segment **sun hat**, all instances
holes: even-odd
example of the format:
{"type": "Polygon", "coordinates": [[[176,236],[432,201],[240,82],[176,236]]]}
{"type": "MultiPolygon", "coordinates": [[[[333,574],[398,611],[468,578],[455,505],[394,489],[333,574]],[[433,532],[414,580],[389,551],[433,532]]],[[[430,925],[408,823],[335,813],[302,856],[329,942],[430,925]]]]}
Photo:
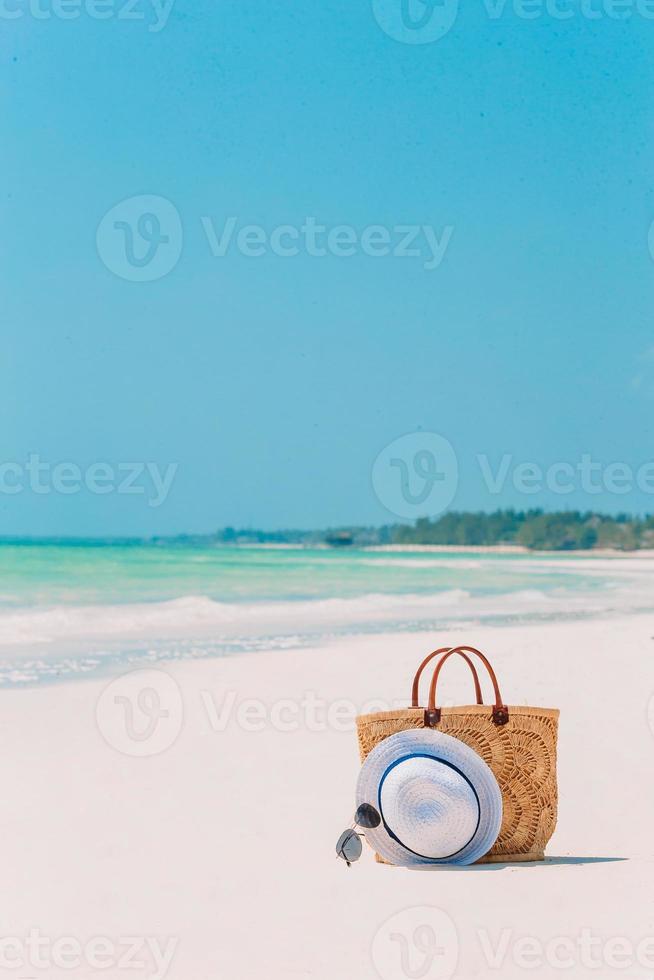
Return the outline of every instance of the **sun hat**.
{"type": "Polygon", "coordinates": [[[434,729],[417,729],[399,732],[383,740],[367,756],[360,771],[356,794],[357,806],[367,804],[376,808],[382,818],[379,826],[367,829],[366,838],[382,858],[395,865],[445,863],[470,864],[484,856],[496,841],[502,818],[502,797],[497,781],[490,768],[476,752],[458,739],[434,729]]]}

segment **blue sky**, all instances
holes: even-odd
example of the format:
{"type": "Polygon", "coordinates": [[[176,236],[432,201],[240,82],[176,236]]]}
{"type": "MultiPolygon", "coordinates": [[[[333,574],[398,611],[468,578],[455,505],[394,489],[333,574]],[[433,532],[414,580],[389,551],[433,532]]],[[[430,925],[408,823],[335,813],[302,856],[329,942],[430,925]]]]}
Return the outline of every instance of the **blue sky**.
{"type": "MultiPolygon", "coordinates": [[[[452,507],[539,506],[654,511],[654,487],[588,493],[575,478],[565,495],[544,486],[526,494],[513,472],[521,463],[577,465],[582,456],[637,469],[652,458],[654,265],[647,246],[653,214],[652,151],[654,23],[632,4],[622,21],[595,0],[600,15],[591,20],[576,4],[569,19],[554,18],[545,8],[528,20],[510,2],[493,18],[481,0],[466,0],[445,36],[429,43],[403,43],[385,33],[379,20],[397,18],[397,0],[321,4],[175,0],[161,29],[151,3],[139,0],[126,20],[123,0],[105,0],[106,19],[99,20],[82,0],[65,21],[48,0],[4,0],[0,46],[3,99],[3,383],[0,389],[3,477],[18,492],[0,492],[0,533],[32,534],[166,533],[223,526],[298,527],[393,521],[371,478],[374,459],[394,439],[417,431],[440,433],[453,447],[459,467],[452,507]],[[169,201],[181,224],[167,236],[171,269],[149,281],[134,281],[124,253],[131,216],[154,198],[169,201]],[[345,225],[355,237],[354,254],[309,255],[301,229],[308,216],[327,229],[345,225]],[[133,477],[144,493],[118,492],[118,467],[148,462],[175,470],[163,502],[147,490],[148,472],[133,477]],[[237,233],[250,224],[263,230],[263,255],[251,256],[232,239],[225,255],[213,255],[207,227],[218,237],[231,216],[237,233]],[[447,244],[436,268],[429,268],[426,238],[416,233],[419,256],[395,256],[399,226],[426,228],[447,244]],[[49,471],[62,462],[79,468],[80,492],[58,492],[49,471]],[[44,492],[35,492],[22,470],[31,453],[48,467],[44,492]],[[483,482],[480,455],[494,470],[509,457],[508,478],[495,493],[483,482]],[[287,225],[299,254],[275,255],[269,235],[287,225]],[[366,254],[361,235],[377,225],[391,255],[366,254]],[[85,476],[92,465],[105,464],[107,492],[89,491],[85,476]]],[[[169,233],[166,210],[158,227],[145,223],[146,234],[169,233]]],[[[142,257],[149,242],[134,238],[142,257]]]]}

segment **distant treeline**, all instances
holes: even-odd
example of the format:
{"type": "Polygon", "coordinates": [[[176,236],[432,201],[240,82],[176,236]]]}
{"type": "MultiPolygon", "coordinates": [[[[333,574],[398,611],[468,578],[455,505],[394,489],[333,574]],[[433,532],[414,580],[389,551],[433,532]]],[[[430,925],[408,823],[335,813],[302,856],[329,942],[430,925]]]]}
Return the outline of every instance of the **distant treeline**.
{"type": "Polygon", "coordinates": [[[589,512],[570,511],[549,513],[538,510],[523,511],[499,510],[492,513],[449,512],[434,520],[420,519],[412,526],[398,526],[393,529],[393,542],[400,544],[488,545],[515,544],[536,550],[567,550],[601,548],[612,548],[622,550],[633,550],[644,547],[654,547],[654,517],[634,518],[625,514],[610,516],[589,512]]]}
{"type": "Polygon", "coordinates": [[[437,518],[420,518],[413,524],[398,524],[379,527],[350,526],[320,530],[290,530],[268,531],[227,527],[211,534],[187,534],[146,538],[107,538],[95,539],[2,537],[0,544],[88,546],[110,546],[212,547],[224,545],[245,545],[268,544],[310,546],[358,547],[386,545],[444,545],[467,546],[520,545],[529,549],[558,551],[603,548],[631,551],[641,548],[654,548],[654,516],[639,518],[624,514],[609,516],[592,512],[566,511],[549,513],[541,510],[516,511],[509,509],[492,512],[449,512],[437,518]]]}
{"type": "Polygon", "coordinates": [[[636,518],[626,514],[611,516],[581,511],[546,512],[539,510],[518,511],[509,509],[492,512],[449,512],[437,518],[421,518],[411,525],[389,525],[381,527],[348,527],[318,531],[288,531],[268,532],[227,528],[215,535],[216,543],[269,543],[315,545],[325,543],[359,546],[394,544],[403,545],[448,545],[469,546],[520,545],[532,550],[584,550],[596,548],[609,548],[628,551],[646,547],[654,548],[654,516],[636,518]]]}

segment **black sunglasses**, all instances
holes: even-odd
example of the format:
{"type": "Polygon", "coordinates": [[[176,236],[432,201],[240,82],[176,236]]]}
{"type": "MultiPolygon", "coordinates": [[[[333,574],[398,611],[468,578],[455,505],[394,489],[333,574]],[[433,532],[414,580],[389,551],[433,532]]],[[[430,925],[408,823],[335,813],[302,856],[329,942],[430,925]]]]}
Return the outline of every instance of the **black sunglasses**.
{"type": "Polygon", "coordinates": [[[360,838],[364,835],[357,832],[354,828],[358,826],[367,829],[375,828],[381,824],[381,817],[379,813],[372,805],[365,803],[359,806],[356,812],[353,825],[341,834],[336,845],[337,856],[345,861],[348,867],[360,858],[362,851],[362,842],[360,838]]]}

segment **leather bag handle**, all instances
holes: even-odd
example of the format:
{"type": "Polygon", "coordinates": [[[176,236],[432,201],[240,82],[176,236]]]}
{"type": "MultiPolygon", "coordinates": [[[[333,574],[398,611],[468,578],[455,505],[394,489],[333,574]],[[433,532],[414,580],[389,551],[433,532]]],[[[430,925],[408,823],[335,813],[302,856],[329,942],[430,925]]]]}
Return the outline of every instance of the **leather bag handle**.
{"type": "MultiPolygon", "coordinates": [[[[412,707],[419,707],[419,685],[421,676],[428,663],[435,657],[441,654],[447,653],[452,648],[444,647],[431,652],[422,662],[418,668],[413,681],[412,692],[412,707]]],[[[453,648],[467,663],[473,675],[474,685],[475,689],[476,703],[480,705],[483,704],[483,697],[479,680],[479,676],[474,663],[462,649],[453,648]]]]}
{"type": "Polygon", "coordinates": [[[495,703],[492,710],[492,720],[494,724],[501,726],[507,723],[509,719],[508,708],[504,705],[495,673],[488,659],[478,650],[469,646],[461,646],[452,648],[445,652],[435,668],[430,687],[428,706],[425,711],[424,720],[425,727],[434,727],[441,721],[441,709],[436,707],[436,694],[439,675],[444,664],[452,654],[466,651],[479,657],[486,668],[492,683],[495,696],[495,703]]]}

